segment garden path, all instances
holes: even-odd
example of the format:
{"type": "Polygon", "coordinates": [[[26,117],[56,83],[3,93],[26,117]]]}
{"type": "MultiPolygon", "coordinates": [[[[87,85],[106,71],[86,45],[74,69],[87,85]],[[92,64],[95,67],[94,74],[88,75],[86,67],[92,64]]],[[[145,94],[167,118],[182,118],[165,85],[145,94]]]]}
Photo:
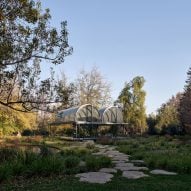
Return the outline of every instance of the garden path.
{"type": "MultiPolygon", "coordinates": [[[[98,183],[103,184],[112,180],[113,176],[113,174],[117,173],[118,170],[122,172],[122,177],[124,177],[130,179],[137,179],[150,176],[148,174],[149,170],[148,168],[144,166],[144,161],[142,160],[130,160],[130,155],[125,154],[120,152],[116,150],[116,147],[107,145],[96,145],[96,147],[100,150],[92,155],[101,155],[106,156],[111,158],[112,162],[115,165],[111,168],[104,168],[100,169],[98,172],[90,172],[77,174],[76,177],[80,178],[80,181],[85,182],[94,183],[98,183]],[[139,164],[136,167],[135,164],[139,164]],[[148,173],[146,175],[145,171],[146,172],[148,173]]],[[[151,171],[150,170],[150,174],[167,175],[176,175],[176,173],[158,169],[156,169],[151,171]]]]}

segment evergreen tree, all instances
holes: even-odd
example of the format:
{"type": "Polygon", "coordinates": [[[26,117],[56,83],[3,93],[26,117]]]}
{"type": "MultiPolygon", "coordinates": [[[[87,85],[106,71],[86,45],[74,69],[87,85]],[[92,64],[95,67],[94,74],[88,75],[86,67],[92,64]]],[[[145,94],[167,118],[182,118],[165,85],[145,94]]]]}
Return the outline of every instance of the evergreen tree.
{"type": "Polygon", "coordinates": [[[157,122],[156,126],[155,127],[157,131],[158,132],[163,133],[174,134],[178,134],[182,133],[182,130],[179,119],[179,110],[180,100],[182,95],[183,94],[179,93],[175,96],[171,96],[173,97],[170,99],[158,109],[156,118],[157,122]]]}
{"type": "Polygon", "coordinates": [[[180,102],[180,107],[179,111],[180,115],[180,120],[185,132],[189,134],[191,134],[191,67],[190,67],[187,73],[187,77],[188,75],[186,82],[185,89],[184,87],[184,92],[182,98],[180,102]]]}
{"type": "Polygon", "coordinates": [[[146,123],[145,103],[146,92],[142,89],[144,85],[145,81],[144,77],[138,76],[128,83],[126,83],[118,98],[118,102],[119,102],[122,104],[124,116],[124,121],[127,123],[129,123],[129,128],[131,129],[132,133],[140,133],[144,132],[147,126],[146,123]]]}

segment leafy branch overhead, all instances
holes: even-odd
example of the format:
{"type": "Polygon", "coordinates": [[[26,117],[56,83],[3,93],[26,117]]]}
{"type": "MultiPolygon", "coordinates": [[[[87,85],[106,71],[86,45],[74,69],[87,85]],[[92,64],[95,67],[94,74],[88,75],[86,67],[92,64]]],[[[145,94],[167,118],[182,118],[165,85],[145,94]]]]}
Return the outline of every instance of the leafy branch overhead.
{"type": "Polygon", "coordinates": [[[71,54],[73,50],[68,43],[67,21],[61,23],[61,30],[59,31],[55,28],[53,28],[49,25],[51,17],[49,9],[42,11],[40,2],[36,2],[32,0],[2,0],[0,3],[0,104],[17,110],[26,111],[40,108],[42,103],[51,103],[59,100],[53,95],[57,86],[54,84],[53,69],[50,77],[40,82],[40,76],[41,70],[40,63],[44,60],[43,64],[47,64],[47,62],[54,64],[60,64],[64,62],[65,57],[71,54]]]}

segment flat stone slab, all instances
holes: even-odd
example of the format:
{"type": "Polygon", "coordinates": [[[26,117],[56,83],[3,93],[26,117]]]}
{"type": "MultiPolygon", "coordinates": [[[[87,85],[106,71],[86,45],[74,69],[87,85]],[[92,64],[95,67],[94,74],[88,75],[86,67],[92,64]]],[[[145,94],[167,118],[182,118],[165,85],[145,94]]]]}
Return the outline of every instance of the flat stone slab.
{"type": "Polygon", "coordinates": [[[177,173],[173,172],[171,172],[159,169],[157,169],[150,171],[151,174],[160,175],[177,175],[177,173]]]}
{"type": "Polygon", "coordinates": [[[137,179],[145,177],[147,177],[149,176],[143,173],[144,172],[134,171],[123,171],[123,172],[122,176],[129,179],[137,179]]]}
{"type": "Polygon", "coordinates": [[[116,163],[116,167],[134,167],[134,164],[132,163],[118,162],[120,163],[116,163]]]}
{"type": "Polygon", "coordinates": [[[112,159],[114,160],[125,161],[129,161],[129,158],[127,157],[117,156],[113,156],[112,159]]]}
{"type": "Polygon", "coordinates": [[[125,163],[130,161],[128,160],[113,160],[112,158],[112,162],[116,164],[125,163]]]}
{"type": "Polygon", "coordinates": [[[110,173],[117,173],[117,170],[113,168],[103,168],[99,170],[99,172],[110,173]]]}
{"type": "Polygon", "coordinates": [[[132,163],[144,163],[144,161],[142,160],[131,160],[132,163]]]}
{"type": "Polygon", "coordinates": [[[107,182],[111,181],[111,180],[113,177],[113,175],[108,173],[102,172],[87,172],[89,173],[84,173],[78,174],[74,177],[78,177],[80,178],[80,182],[85,182],[94,183],[105,184],[107,182]]]}
{"type": "Polygon", "coordinates": [[[146,167],[141,167],[131,166],[133,167],[129,166],[116,166],[115,169],[123,171],[141,171],[141,170],[145,171],[150,170],[146,167]]]}

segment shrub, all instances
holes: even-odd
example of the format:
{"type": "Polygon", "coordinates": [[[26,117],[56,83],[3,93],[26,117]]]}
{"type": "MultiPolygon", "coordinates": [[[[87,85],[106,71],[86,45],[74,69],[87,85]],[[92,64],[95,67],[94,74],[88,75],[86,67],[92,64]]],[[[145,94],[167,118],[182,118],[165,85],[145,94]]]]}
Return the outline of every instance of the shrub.
{"type": "Polygon", "coordinates": [[[99,169],[104,167],[107,168],[105,167],[110,167],[112,163],[111,164],[111,159],[109,157],[101,156],[97,157],[93,156],[90,156],[86,158],[86,165],[88,170],[99,170],[99,169]]]}
{"type": "Polygon", "coordinates": [[[85,147],[89,149],[94,149],[95,148],[95,144],[94,141],[89,141],[85,142],[85,147]]]}
{"type": "Polygon", "coordinates": [[[73,156],[70,156],[66,157],[64,161],[64,165],[66,169],[75,168],[79,165],[80,161],[79,157],[73,156]]]}

